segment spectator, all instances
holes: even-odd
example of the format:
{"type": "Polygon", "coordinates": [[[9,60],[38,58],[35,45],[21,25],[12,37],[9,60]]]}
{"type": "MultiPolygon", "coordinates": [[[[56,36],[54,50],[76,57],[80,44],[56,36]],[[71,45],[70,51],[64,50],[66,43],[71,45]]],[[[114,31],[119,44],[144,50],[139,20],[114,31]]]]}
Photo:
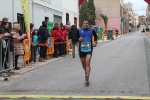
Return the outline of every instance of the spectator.
{"type": "MultiPolygon", "coordinates": [[[[66,42],[66,38],[67,32],[65,28],[65,26],[63,26],[62,29],[62,36],[61,34],[62,39],[61,37],[62,42],[66,42]]],[[[66,43],[63,43],[62,46],[62,55],[65,56],[66,54],[66,43]]]]}
{"type": "MultiPolygon", "coordinates": [[[[58,39],[58,42],[62,42],[62,31],[63,23],[60,23],[59,30],[58,37],[60,37],[60,39],[58,39]]],[[[62,48],[63,44],[61,43],[59,45],[58,43],[59,56],[62,56],[62,48]]]]}
{"type": "MultiPolygon", "coordinates": [[[[59,27],[58,23],[55,23],[53,28],[52,31],[52,37],[54,38],[54,42],[58,42],[60,38],[59,39],[58,33],[59,35],[59,27]]],[[[58,44],[54,44],[54,57],[59,57],[58,52],[59,54],[58,45],[58,44]]]]}
{"type": "MultiPolygon", "coordinates": [[[[0,27],[0,39],[4,38],[6,36],[10,36],[9,24],[8,19],[9,18],[4,17],[2,20],[0,27]]],[[[2,49],[3,47],[2,52],[2,65],[4,65],[4,68],[7,69],[8,68],[7,63],[6,61],[8,61],[8,53],[10,52],[6,51],[7,49],[6,50],[6,45],[8,41],[7,39],[3,40],[2,41],[2,49]],[[6,59],[5,63],[4,60],[4,59],[6,55],[6,59]],[[5,56],[4,53],[4,52],[7,52],[5,56]]]]}
{"type": "Polygon", "coordinates": [[[60,23],[60,28],[62,31],[63,25],[63,23],[60,23]]]}
{"type": "Polygon", "coordinates": [[[39,43],[40,47],[40,57],[39,61],[42,62],[46,61],[44,59],[46,56],[46,45],[45,45],[47,38],[51,35],[48,33],[47,26],[47,25],[45,21],[43,21],[42,24],[42,26],[40,26],[39,31],[39,35],[40,39],[39,43]]]}
{"type": "Polygon", "coordinates": [[[38,41],[38,31],[39,30],[35,29],[32,34],[32,53],[31,51],[32,55],[32,62],[33,64],[36,63],[36,56],[38,45],[37,47],[38,41]]]}
{"type": "Polygon", "coordinates": [[[70,26],[68,25],[65,26],[67,33],[67,37],[70,29],[70,26]]]}
{"type": "Polygon", "coordinates": [[[51,37],[52,26],[53,28],[53,22],[51,22],[53,21],[49,22],[48,27],[48,32],[50,35],[51,37]]]}
{"type": "Polygon", "coordinates": [[[22,44],[20,40],[25,39],[23,38],[27,35],[26,34],[22,34],[22,35],[19,34],[20,28],[20,24],[16,24],[16,22],[13,26],[12,30],[11,31],[12,35],[13,33],[14,41],[14,48],[15,62],[15,68],[13,68],[17,70],[21,69],[17,66],[18,60],[19,55],[24,55],[23,44],[23,42],[22,44]]]}
{"type": "MultiPolygon", "coordinates": [[[[70,30],[69,33],[69,39],[71,39],[72,43],[72,55],[74,59],[75,57],[75,47],[77,44],[77,51],[78,49],[78,44],[79,46],[78,41],[78,33],[79,35],[77,27],[74,25],[72,25],[70,30]]],[[[79,51],[78,52],[79,54],[79,51]]]]}

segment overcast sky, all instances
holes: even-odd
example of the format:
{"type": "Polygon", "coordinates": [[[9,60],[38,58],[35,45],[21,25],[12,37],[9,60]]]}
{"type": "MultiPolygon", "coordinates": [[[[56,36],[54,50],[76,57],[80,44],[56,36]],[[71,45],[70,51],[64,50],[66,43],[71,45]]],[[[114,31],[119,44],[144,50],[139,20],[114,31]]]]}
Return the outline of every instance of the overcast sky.
{"type": "Polygon", "coordinates": [[[130,2],[134,4],[134,10],[139,10],[134,12],[140,15],[146,15],[146,8],[148,4],[143,0],[124,0],[125,3],[130,2]],[[145,9],[143,10],[140,9],[145,9]]]}

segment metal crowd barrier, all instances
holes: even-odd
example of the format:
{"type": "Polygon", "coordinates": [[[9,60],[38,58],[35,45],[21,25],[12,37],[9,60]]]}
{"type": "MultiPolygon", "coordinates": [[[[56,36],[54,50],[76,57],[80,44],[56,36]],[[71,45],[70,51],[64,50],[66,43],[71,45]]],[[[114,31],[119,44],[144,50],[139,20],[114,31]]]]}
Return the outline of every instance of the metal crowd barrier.
{"type": "MultiPolygon", "coordinates": [[[[14,47],[10,48],[12,44],[13,46],[13,39],[10,37],[6,37],[0,40],[0,77],[2,74],[2,72],[6,71],[10,71],[11,70],[10,66],[10,49],[13,49],[13,48],[14,47]]],[[[13,57],[13,61],[14,63],[14,59],[13,57]]],[[[14,64],[13,62],[13,66],[14,68],[14,64]]],[[[14,50],[11,50],[12,51],[14,50]]]]}

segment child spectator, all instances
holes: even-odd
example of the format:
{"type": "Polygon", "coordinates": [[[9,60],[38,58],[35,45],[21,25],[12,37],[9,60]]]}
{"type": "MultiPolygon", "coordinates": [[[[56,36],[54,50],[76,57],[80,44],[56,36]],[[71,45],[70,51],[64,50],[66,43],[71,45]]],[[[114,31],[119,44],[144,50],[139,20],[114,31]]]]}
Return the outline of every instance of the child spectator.
{"type": "Polygon", "coordinates": [[[31,56],[33,65],[35,62],[36,64],[36,56],[38,45],[37,47],[38,41],[38,31],[39,30],[35,29],[32,34],[32,51],[31,56]]]}

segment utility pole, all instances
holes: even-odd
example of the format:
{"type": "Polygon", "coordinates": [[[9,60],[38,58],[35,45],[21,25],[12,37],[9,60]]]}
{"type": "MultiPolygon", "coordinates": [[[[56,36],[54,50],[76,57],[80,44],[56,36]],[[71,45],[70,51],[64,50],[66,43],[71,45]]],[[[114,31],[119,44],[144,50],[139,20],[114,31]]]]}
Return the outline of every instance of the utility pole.
{"type": "Polygon", "coordinates": [[[32,1],[32,22],[34,25],[34,0],[30,0],[32,1]]]}
{"type": "Polygon", "coordinates": [[[14,23],[14,0],[12,0],[12,23],[14,23]]]}

